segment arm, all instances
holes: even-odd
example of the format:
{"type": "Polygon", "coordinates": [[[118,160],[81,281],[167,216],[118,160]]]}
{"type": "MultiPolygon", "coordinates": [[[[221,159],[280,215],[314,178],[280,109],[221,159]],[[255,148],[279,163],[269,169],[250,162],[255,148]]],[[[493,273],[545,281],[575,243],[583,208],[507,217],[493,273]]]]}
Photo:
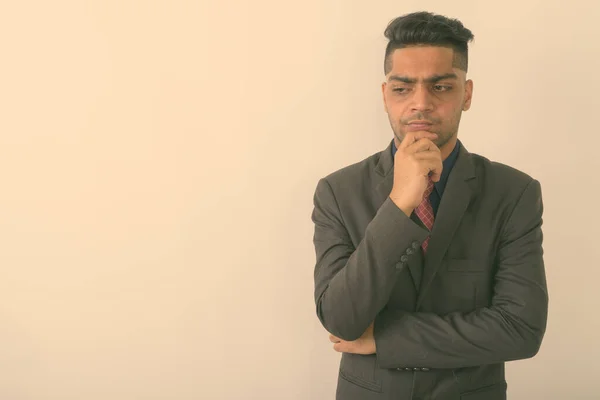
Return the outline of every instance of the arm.
{"type": "Polygon", "coordinates": [[[385,309],[375,320],[374,331],[379,364],[384,368],[412,367],[457,368],[502,362],[533,357],[538,351],[546,329],[548,300],[542,249],[542,214],[543,208],[539,181],[532,180],[517,203],[502,233],[497,259],[498,269],[496,273],[492,303],[489,308],[481,308],[468,313],[453,313],[441,316],[431,313],[410,313],[385,309]]]}
{"type": "Polygon", "coordinates": [[[312,219],[315,225],[314,242],[316,253],[316,264],[314,273],[315,285],[315,298],[318,317],[327,331],[344,340],[354,340],[360,337],[388,301],[400,270],[407,264],[399,260],[413,244],[418,247],[430,232],[416,224],[388,197],[378,211],[367,227],[363,239],[355,249],[345,225],[332,189],[327,180],[321,179],[318,183],[314,197],[314,208],[312,219]]]}

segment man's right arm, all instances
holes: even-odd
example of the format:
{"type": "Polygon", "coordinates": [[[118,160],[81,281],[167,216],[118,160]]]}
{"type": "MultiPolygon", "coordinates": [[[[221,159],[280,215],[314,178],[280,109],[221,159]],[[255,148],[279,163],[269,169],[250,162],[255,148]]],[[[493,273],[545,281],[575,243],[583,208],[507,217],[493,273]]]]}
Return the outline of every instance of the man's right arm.
{"type": "Polygon", "coordinates": [[[429,234],[427,230],[417,225],[388,197],[367,227],[363,239],[355,248],[347,231],[332,188],[328,181],[324,178],[319,181],[314,196],[314,207],[312,218],[315,225],[314,240],[316,255],[315,278],[315,297],[318,318],[328,332],[346,341],[352,341],[360,337],[387,303],[399,273],[406,265],[407,250],[412,249],[416,251],[429,234]]]}

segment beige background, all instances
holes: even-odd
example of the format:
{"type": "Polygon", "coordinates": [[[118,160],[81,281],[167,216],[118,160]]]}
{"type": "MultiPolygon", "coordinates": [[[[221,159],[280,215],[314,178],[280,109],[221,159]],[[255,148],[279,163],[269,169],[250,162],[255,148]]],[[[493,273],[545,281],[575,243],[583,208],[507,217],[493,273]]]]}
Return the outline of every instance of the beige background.
{"type": "Polygon", "coordinates": [[[475,82],[473,108],[464,115],[459,135],[469,150],[527,171],[542,182],[545,206],[545,250],[551,301],[547,337],[537,358],[508,364],[510,399],[597,399],[600,351],[598,340],[599,221],[597,214],[598,127],[600,7],[596,1],[410,1],[134,1],[130,0],[14,1],[0,2],[0,268],[0,400],[193,399],[333,399],[339,361],[315,315],[313,297],[312,196],[318,178],[385,148],[392,136],[380,99],[385,24],[402,13],[425,9],[460,18],[474,33],[469,75],[475,82]]]}

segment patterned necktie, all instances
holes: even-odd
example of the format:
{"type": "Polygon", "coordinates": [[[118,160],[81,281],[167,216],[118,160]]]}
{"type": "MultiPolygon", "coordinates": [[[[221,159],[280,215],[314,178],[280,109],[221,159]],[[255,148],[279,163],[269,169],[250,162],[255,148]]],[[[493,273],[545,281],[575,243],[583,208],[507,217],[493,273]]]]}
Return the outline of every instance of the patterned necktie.
{"type": "MultiPolygon", "coordinates": [[[[428,178],[428,185],[423,195],[423,199],[419,205],[414,211],[417,216],[430,231],[431,232],[433,227],[434,221],[434,215],[432,206],[429,197],[433,190],[434,184],[432,180],[428,178]]],[[[422,244],[423,251],[426,253],[430,237],[429,235],[422,244]]]]}

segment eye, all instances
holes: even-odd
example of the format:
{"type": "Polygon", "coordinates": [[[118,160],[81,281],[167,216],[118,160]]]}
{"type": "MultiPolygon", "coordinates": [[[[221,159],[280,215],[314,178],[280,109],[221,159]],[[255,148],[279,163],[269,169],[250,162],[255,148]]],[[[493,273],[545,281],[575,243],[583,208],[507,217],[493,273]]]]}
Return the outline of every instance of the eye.
{"type": "Polygon", "coordinates": [[[397,87],[391,90],[393,91],[393,92],[402,94],[407,92],[408,88],[401,87],[397,87]]]}
{"type": "Polygon", "coordinates": [[[439,84],[435,85],[434,84],[433,89],[437,92],[444,92],[449,91],[453,88],[452,87],[448,85],[444,85],[439,84]]]}

